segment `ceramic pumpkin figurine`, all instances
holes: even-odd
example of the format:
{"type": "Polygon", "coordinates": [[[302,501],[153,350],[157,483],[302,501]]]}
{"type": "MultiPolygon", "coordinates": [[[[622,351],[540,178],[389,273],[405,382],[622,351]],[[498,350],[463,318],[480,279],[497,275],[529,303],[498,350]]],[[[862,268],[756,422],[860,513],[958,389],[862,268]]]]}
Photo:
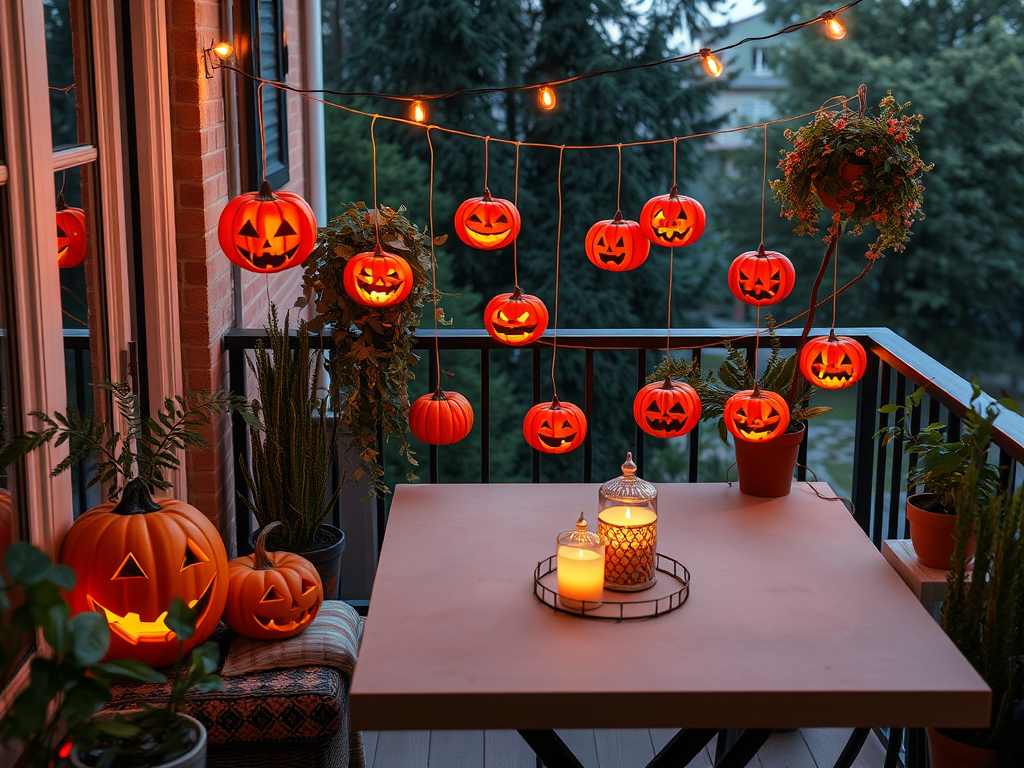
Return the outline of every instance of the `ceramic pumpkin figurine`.
{"type": "Polygon", "coordinates": [[[728,286],[735,297],[741,301],[754,306],[763,306],[772,305],[785,299],[793,289],[795,281],[795,270],[790,260],[782,253],[775,251],[765,251],[763,244],[755,251],[742,252],[732,263],[728,273],[728,286]]]}
{"type": "Polygon", "coordinates": [[[701,401],[695,389],[685,382],[673,381],[669,376],[662,381],[656,381],[648,384],[639,391],[634,400],[633,411],[634,419],[643,431],[655,437],[665,438],[682,436],[690,432],[700,419],[702,406],[701,401]]]}
{"type": "Polygon", "coordinates": [[[570,452],[582,444],[586,436],[587,422],[583,411],[577,406],[569,402],[560,402],[556,396],[550,402],[537,404],[529,410],[524,420],[523,431],[525,439],[534,449],[551,454],[558,454],[570,452]]]}
{"type": "Polygon", "coordinates": [[[455,217],[455,230],[460,239],[467,245],[474,248],[486,250],[495,250],[511,244],[517,238],[521,225],[521,217],[514,204],[506,199],[492,197],[489,190],[485,188],[484,196],[467,199],[458,208],[455,217]]]}
{"type": "Polygon", "coordinates": [[[253,554],[231,560],[228,565],[228,592],[224,620],[233,631],[246,637],[263,640],[281,640],[300,634],[315,618],[323,602],[323,590],[321,580],[313,565],[302,556],[288,552],[266,552],[266,539],[271,530],[281,525],[279,520],[262,527],[256,539],[253,554]]]}
{"type": "Polygon", "coordinates": [[[316,241],[317,229],[315,218],[311,208],[303,198],[291,192],[273,190],[265,179],[258,193],[246,193],[231,200],[219,217],[218,236],[221,248],[230,261],[247,270],[259,273],[273,273],[301,265],[311,253],[316,241]]]}
{"type": "Polygon", "coordinates": [[[844,336],[836,336],[833,329],[829,335],[815,338],[808,341],[801,352],[799,361],[800,369],[807,381],[820,388],[833,390],[848,387],[860,380],[864,374],[867,363],[866,353],[862,345],[854,339],[844,336]]]}
{"type": "Polygon", "coordinates": [[[775,392],[763,390],[755,383],[754,389],[737,392],[726,401],[723,418],[728,431],[738,439],[750,442],[766,442],[784,433],[789,425],[790,417],[789,407],[785,399],[775,392]]]}
{"type": "Polygon", "coordinates": [[[195,635],[184,643],[184,654],[209,637],[218,623],[225,606],[228,587],[228,565],[225,547],[215,525],[197,509],[177,499],[151,496],[148,481],[138,477],[126,482],[119,501],[100,504],[80,517],[69,530],[62,544],[60,560],[76,572],[76,585],[67,595],[72,614],[91,610],[105,616],[112,634],[107,659],[136,658],[158,668],[175,662],[180,644],[165,622],[167,609],[175,595],[187,603],[197,614],[195,635]]]}
{"type": "Polygon", "coordinates": [[[56,206],[57,248],[58,268],[71,268],[81,264],[85,257],[87,244],[85,214],[83,209],[66,205],[63,193],[59,193],[56,206]]]}
{"type": "Polygon", "coordinates": [[[439,386],[434,392],[423,395],[414,402],[410,408],[409,420],[411,432],[424,443],[436,445],[446,445],[456,443],[468,435],[472,428],[474,420],[474,413],[471,405],[465,397],[459,393],[452,391],[445,392],[439,386]]]}
{"type": "Polygon", "coordinates": [[[600,221],[593,225],[588,232],[585,242],[585,251],[590,261],[599,268],[611,271],[625,271],[637,268],[644,262],[649,254],[650,242],[643,234],[637,222],[622,219],[621,212],[617,211],[614,219],[600,221]]]}
{"type": "Polygon", "coordinates": [[[414,277],[413,272],[408,262],[401,256],[382,250],[378,244],[374,250],[355,254],[347,263],[343,277],[343,284],[348,295],[360,305],[375,307],[385,307],[397,304],[405,300],[412,292],[414,277]]]}
{"type": "Polygon", "coordinates": [[[498,294],[487,303],[484,312],[484,325],[490,336],[499,342],[513,346],[523,346],[541,337],[545,331],[549,320],[549,313],[542,300],[530,294],[523,294],[517,285],[513,293],[498,294]]]}
{"type": "Polygon", "coordinates": [[[701,204],[695,199],[679,194],[677,188],[674,184],[669,193],[652,198],[644,206],[640,215],[639,224],[644,234],[651,242],[665,247],[690,245],[700,239],[705,227],[705,213],[701,204]]]}

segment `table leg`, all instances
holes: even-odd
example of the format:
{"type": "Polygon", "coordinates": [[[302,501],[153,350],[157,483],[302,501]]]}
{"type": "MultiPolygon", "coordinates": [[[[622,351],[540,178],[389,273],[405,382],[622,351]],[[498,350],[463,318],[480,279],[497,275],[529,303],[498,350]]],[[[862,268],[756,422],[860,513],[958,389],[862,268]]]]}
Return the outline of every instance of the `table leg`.
{"type": "Polygon", "coordinates": [[[715,735],[717,731],[713,729],[681,729],[649,763],[646,768],[677,768],[688,765],[715,735]]]}
{"type": "Polygon", "coordinates": [[[853,764],[860,752],[870,732],[870,728],[856,728],[853,731],[845,747],[835,763],[834,768],[851,768],[853,764]]]}
{"type": "Polygon", "coordinates": [[[899,756],[902,746],[904,730],[901,728],[890,728],[889,731],[888,741],[883,768],[897,768],[899,761],[899,756]]]}
{"type": "Polygon", "coordinates": [[[715,768],[744,768],[753,758],[773,733],[773,729],[746,729],[741,731],[733,744],[728,748],[724,754],[716,754],[715,768]]]}
{"type": "Polygon", "coordinates": [[[519,730],[518,732],[543,763],[546,768],[585,768],[554,730],[519,730]]]}

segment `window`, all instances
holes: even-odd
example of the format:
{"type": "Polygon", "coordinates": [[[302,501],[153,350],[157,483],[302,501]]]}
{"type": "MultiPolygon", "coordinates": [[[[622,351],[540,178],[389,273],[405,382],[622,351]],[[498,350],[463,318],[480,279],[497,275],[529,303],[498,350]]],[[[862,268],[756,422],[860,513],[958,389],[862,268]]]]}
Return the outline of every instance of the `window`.
{"type": "Polygon", "coordinates": [[[769,64],[769,49],[762,47],[754,47],[752,50],[752,70],[755,75],[764,76],[772,75],[769,64]]]}
{"type": "MultiPolygon", "coordinates": [[[[279,188],[289,181],[287,110],[285,92],[269,86],[262,89],[263,134],[261,142],[260,118],[257,106],[258,84],[250,82],[247,99],[250,146],[248,169],[251,187],[255,189],[264,176],[274,188],[279,188]],[[266,165],[263,169],[264,154],[266,165]]],[[[257,76],[269,80],[285,82],[288,72],[288,47],[283,21],[281,0],[251,0],[243,5],[243,29],[248,30],[252,44],[244,54],[243,66],[257,76]]]]}

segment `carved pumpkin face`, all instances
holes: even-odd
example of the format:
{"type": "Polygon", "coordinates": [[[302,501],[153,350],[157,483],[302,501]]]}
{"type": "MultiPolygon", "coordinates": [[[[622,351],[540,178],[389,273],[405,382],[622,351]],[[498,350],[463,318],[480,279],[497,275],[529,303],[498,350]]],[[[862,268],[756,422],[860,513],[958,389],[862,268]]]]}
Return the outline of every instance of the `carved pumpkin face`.
{"type": "Polygon", "coordinates": [[[522,293],[518,286],[513,293],[499,294],[490,300],[484,310],[484,324],[489,334],[498,341],[513,346],[525,345],[541,337],[546,329],[550,317],[544,304],[538,297],[522,293]]]}
{"type": "Polygon", "coordinates": [[[861,344],[851,337],[830,335],[818,337],[807,342],[801,352],[799,364],[801,371],[809,383],[824,389],[841,389],[852,385],[861,379],[865,372],[867,361],[866,354],[861,344]]]}
{"type": "Polygon", "coordinates": [[[700,203],[692,198],[680,195],[674,186],[669,194],[653,197],[643,207],[639,222],[642,231],[651,242],[665,247],[690,245],[699,239],[705,229],[705,212],[700,203]]]}
{"type": "Polygon", "coordinates": [[[414,279],[411,267],[405,259],[395,254],[381,250],[378,245],[376,250],[357,254],[349,260],[344,271],[343,282],[347,294],[357,302],[365,306],[384,307],[395,305],[405,300],[412,291],[414,279]]]}
{"type": "Polygon", "coordinates": [[[316,238],[316,223],[311,208],[299,195],[283,191],[275,192],[265,180],[259,193],[246,193],[231,200],[222,213],[218,225],[218,237],[222,249],[229,260],[247,270],[259,273],[274,273],[302,264],[312,251],[316,238]]]}
{"type": "Polygon", "coordinates": [[[741,301],[756,306],[765,306],[777,303],[786,298],[792,290],[795,282],[795,270],[790,260],[780,252],[772,251],[764,251],[762,246],[759,250],[742,253],[733,261],[728,274],[728,285],[734,296],[741,301]]]}
{"type": "Polygon", "coordinates": [[[87,244],[85,216],[84,209],[66,206],[63,194],[58,194],[56,217],[57,239],[57,255],[59,268],[71,268],[81,264],[85,257],[87,244]]]}
{"type": "Polygon", "coordinates": [[[534,449],[551,454],[558,454],[570,452],[583,443],[586,436],[587,426],[586,417],[580,408],[569,402],[561,402],[555,397],[551,402],[537,404],[529,410],[524,420],[523,430],[525,439],[534,449]]]}
{"type": "Polygon", "coordinates": [[[157,668],[175,662],[179,645],[176,637],[165,623],[167,608],[176,595],[197,612],[196,634],[183,644],[185,653],[211,635],[225,607],[227,592],[227,555],[218,531],[211,521],[196,508],[171,498],[150,499],[147,489],[143,502],[138,502],[137,489],[128,484],[119,503],[102,503],[81,516],[66,534],[61,550],[61,561],[76,572],[77,584],[67,597],[73,614],[91,610],[105,616],[112,634],[107,659],[137,658],[157,668]]]}
{"type": "Polygon", "coordinates": [[[439,387],[435,392],[426,394],[418,398],[410,408],[409,421],[411,432],[422,442],[434,445],[446,445],[458,442],[469,434],[474,422],[474,411],[467,398],[455,391],[442,391],[439,387]]]}
{"type": "Polygon", "coordinates": [[[776,393],[757,388],[738,392],[725,403],[724,418],[726,427],[736,438],[750,442],[762,442],[770,440],[785,432],[790,422],[789,408],[784,398],[776,393]]]}
{"type": "Polygon", "coordinates": [[[649,253],[650,243],[643,235],[637,222],[622,219],[621,213],[617,212],[614,219],[601,221],[593,225],[588,232],[585,243],[585,251],[590,261],[599,268],[615,272],[635,269],[645,261],[649,253]]]}
{"type": "Polygon", "coordinates": [[[505,199],[491,197],[488,189],[483,196],[469,199],[463,202],[457,210],[455,218],[455,230],[461,240],[470,247],[486,250],[495,250],[511,244],[517,238],[521,225],[520,214],[513,203],[505,199]]]}
{"type": "Polygon", "coordinates": [[[689,384],[667,378],[663,381],[652,382],[641,389],[635,398],[633,406],[634,419],[643,431],[653,436],[662,438],[675,437],[687,434],[698,423],[701,413],[701,402],[697,393],[689,384]]]}

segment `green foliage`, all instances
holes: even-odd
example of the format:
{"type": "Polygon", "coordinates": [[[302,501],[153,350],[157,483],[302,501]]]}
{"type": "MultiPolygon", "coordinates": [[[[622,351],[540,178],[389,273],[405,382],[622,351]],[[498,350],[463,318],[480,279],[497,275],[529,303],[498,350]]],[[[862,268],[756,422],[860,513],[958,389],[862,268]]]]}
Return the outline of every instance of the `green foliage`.
{"type": "Polygon", "coordinates": [[[253,357],[247,361],[258,385],[259,399],[252,402],[252,413],[262,422],[262,429],[251,431],[251,473],[243,461],[240,466],[252,499],[241,496],[242,501],[254,515],[261,527],[275,521],[283,523],[275,537],[279,546],[300,553],[314,549],[317,532],[336,502],[342,485],[338,483],[333,495],[325,500],[332,459],[337,443],[337,420],[328,428],[329,401],[318,397],[317,377],[323,362],[322,349],[312,354],[308,325],[305,320],[299,322],[296,347],[292,348],[288,317],[279,328],[277,308],[271,303],[266,327],[268,346],[259,341],[253,357]]]}

